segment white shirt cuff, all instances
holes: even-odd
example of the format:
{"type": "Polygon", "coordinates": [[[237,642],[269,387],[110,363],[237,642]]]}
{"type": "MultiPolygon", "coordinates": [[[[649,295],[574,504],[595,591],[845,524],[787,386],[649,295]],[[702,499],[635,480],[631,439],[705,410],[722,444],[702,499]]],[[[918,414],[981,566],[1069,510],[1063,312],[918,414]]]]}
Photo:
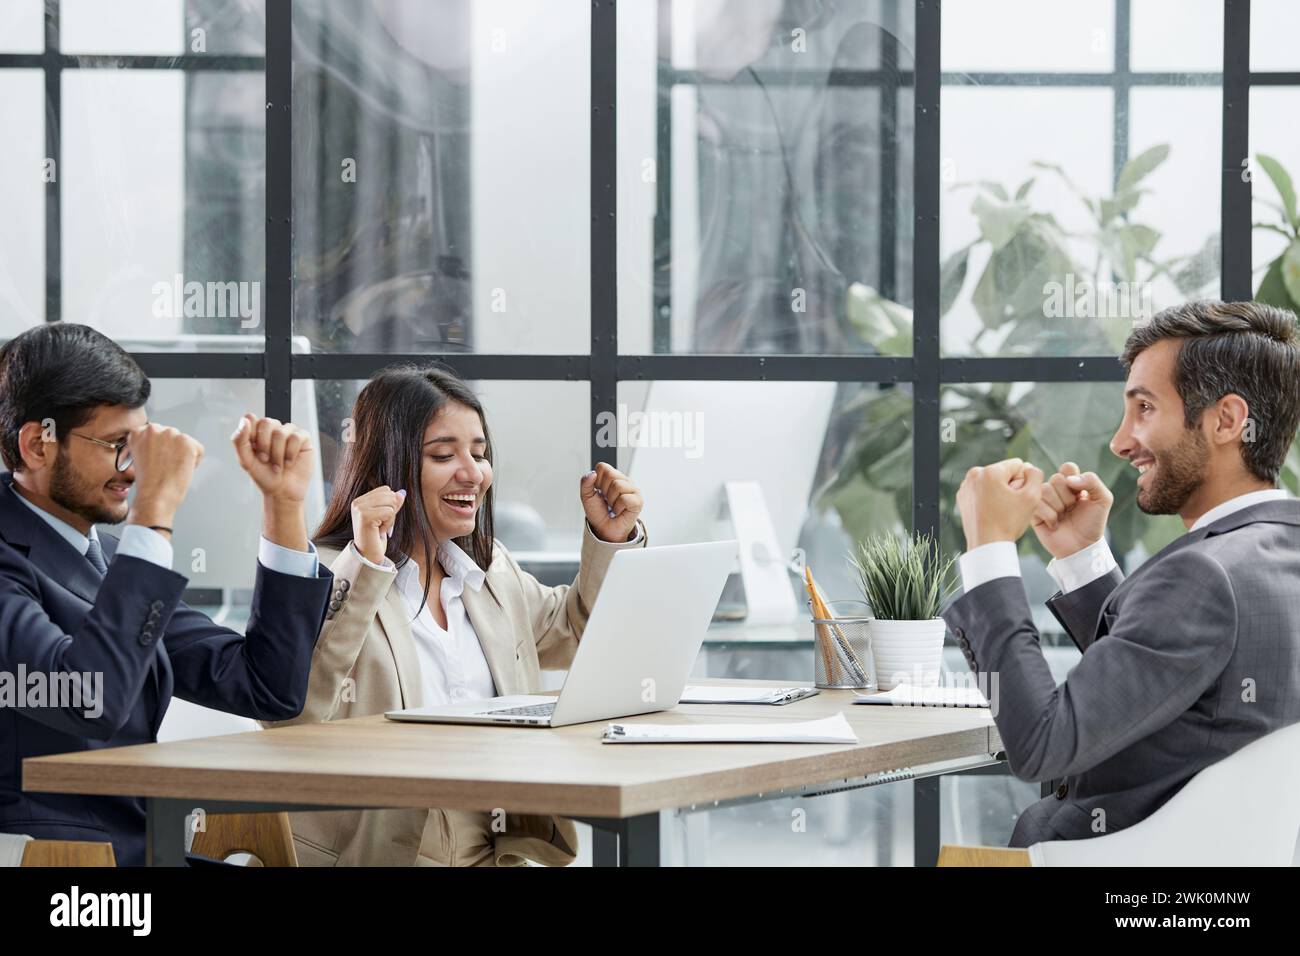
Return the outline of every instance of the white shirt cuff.
{"type": "Polygon", "coordinates": [[[130,524],[124,528],[115,554],[136,557],[167,569],[172,569],[173,547],[170,541],[160,533],[142,525],[130,524]]]}
{"type": "Polygon", "coordinates": [[[264,568],[294,576],[313,578],[318,576],[318,560],[313,543],[308,542],[309,552],[303,552],[281,546],[262,536],[259,542],[258,561],[264,568]]]}
{"type": "Polygon", "coordinates": [[[364,565],[373,569],[384,572],[396,573],[396,568],[392,561],[386,557],[383,560],[383,564],[377,564],[364,557],[356,547],[354,542],[349,542],[348,546],[359,561],[364,565]]]}
{"type": "Polygon", "coordinates": [[[1052,559],[1045,568],[1056,581],[1062,593],[1068,593],[1083,587],[1093,581],[1110,573],[1118,566],[1106,541],[1103,539],[1062,559],[1052,559]]]}
{"type": "Polygon", "coordinates": [[[968,593],[988,581],[1003,577],[1020,577],[1020,567],[1015,543],[1008,541],[995,541],[978,547],[961,555],[958,562],[964,590],[968,593]]]}

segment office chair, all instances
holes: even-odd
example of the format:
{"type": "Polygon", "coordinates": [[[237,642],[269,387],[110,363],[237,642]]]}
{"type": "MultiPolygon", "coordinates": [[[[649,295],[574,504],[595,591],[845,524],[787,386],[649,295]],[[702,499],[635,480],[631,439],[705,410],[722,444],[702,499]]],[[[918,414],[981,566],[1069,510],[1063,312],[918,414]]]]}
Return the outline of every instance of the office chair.
{"type": "Polygon", "coordinates": [[[1300,802],[1293,797],[1300,787],[1300,722],[1270,733],[1201,771],[1149,818],[1117,832],[1088,839],[1040,842],[1025,850],[985,847],[942,846],[939,866],[1290,866],[1300,831],[1300,802]]]}
{"type": "Polygon", "coordinates": [[[103,842],[51,840],[39,839],[27,843],[20,865],[22,867],[116,867],[112,843],[103,842]]]}

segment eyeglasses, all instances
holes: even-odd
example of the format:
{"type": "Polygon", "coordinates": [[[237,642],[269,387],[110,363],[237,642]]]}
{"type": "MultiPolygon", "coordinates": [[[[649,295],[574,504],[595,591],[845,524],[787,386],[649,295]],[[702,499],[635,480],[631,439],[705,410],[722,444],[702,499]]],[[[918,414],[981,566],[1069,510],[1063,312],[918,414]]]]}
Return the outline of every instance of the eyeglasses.
{"type": "Polygon", "coordinates": [[[109,442],[75,432],[70,434],[115,450],[115,469],[119,472],[123,472],[130,468],[133,463],[133,457],[128,448],[128,438],[124,438],[117,442],[109,442]]]}

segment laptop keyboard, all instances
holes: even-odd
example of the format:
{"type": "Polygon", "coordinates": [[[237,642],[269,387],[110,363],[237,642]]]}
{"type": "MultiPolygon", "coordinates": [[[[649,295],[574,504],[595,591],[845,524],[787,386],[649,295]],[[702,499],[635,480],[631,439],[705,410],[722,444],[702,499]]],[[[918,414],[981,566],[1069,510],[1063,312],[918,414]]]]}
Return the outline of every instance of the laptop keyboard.
{"type": "Polygon", "coordinates": [[[552,716],[556,703],[544,703],[546,704],[526,705],[483,712],[484,715],[499,716],[552,716]]]}

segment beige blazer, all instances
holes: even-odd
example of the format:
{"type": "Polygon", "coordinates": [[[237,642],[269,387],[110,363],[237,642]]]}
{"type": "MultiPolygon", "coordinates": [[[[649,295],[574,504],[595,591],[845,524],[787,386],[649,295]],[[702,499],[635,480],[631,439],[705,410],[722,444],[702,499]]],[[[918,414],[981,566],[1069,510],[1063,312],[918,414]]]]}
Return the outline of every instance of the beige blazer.
{"type": "MultiPolygon", "coordinates": [[[[430,808],[292,813],[290,820],[298,858],[303,865],[409,866],[414,865],[522,865],[525,858],[551,865],[566,865],[575,858],[577,843],[573,822],[559,817],[507,814],[503,821],[485,813],[430,808]]],[[[266,727],[342,719],[423,705],[420,669],[409,618],[393,576],[366,566],[349,546],[341,551],[321,547],[319,556],[334,572],[335,589],[313,654],[307,698],[302,714],[290,721],[264,722],[266,727]]],[[[482,589],[465,588],[461,598],[480,642],[499,695],[536,693],[540,688],[540,668],[564,669],[572,660],[612,556],[617,550],[646,546],[644,524],[640,541],[614,544],[597,539],[585,522],[579,572],[573,584],[547,588],[524,570],[498,540],[482,589]]]]}

